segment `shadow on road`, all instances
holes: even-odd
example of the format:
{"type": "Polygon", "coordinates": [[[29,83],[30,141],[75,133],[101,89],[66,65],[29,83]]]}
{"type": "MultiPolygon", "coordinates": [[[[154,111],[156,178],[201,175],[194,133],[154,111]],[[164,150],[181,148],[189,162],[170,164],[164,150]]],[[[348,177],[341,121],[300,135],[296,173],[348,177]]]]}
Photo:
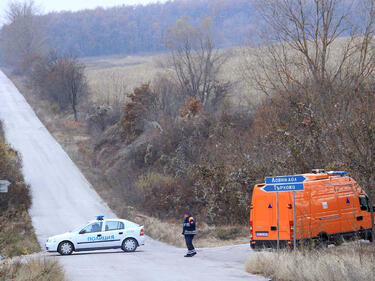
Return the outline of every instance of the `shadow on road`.
{"type": "MultiPolygon", "coordinates": [[[[134,252],[125,253],[127,252],[119,251],[106,251],[100,252],[102,251],[84,252],[74,252],[71,256],[91,255],[95,255],[112,254],[122,254],[127,255],[132,254],[145,252],[141,250],[138,250],[134,252]]],[[[48,255],[50,256],[53,257],[66,257],[57,253],[52,253],[48,255]]],[[[69,256],[65,256],[67,257],[69,256]]]]}

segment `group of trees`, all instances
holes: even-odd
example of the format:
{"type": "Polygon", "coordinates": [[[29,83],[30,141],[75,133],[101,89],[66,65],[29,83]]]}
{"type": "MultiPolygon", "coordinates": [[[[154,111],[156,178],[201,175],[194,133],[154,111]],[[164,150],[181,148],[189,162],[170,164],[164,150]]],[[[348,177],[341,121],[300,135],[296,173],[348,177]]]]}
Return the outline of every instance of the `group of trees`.
{"type": "Polygon", "coordinates": [[[0,44],[1,48],[0,57],[3,62],[17,67],[21,72],[30,65],[25,65],[31,57],[37,54],[45,54],[46,50],[46,44],[47,38],[45,29],[38,9],[33,2],[10,2],[8,9],[5,14],[6,23],[2,28],[0,32],[0,44]]]}
{"type": "Polygon", "coordinates": [[[70,55],[60,55],[54,50],[48,47],[47,42],[46,22],[42,19],[38,9],[33,1],[27,1],[23,2],[10,2],[6,15],[7,21],[1,30],[0,37],[0,43],[1,57],[2,61],[13,68],[16,73],[23,74],[28,76],[37,94],[56,103],[59,108],[63,110],[71,106],[76,121],[78,119],[77,110],[78,102],[82,100],[87,94],[88,89],[84,72],[85,66],[74,57],[70,55]]]}
{"type": "MultiPolygon", "coordinates": [[[[173,217],[188,207],[210,224],[247,223],[252,186],[268,175],[303,173],[314,168],[348,170],[375,200],[375,117],[373,107],[375,103],[375,51],[374,46],[375,1],[301,0],[278,0],[256,1],[261,20],[258,26],[260,45],[245,49],[240,71],[247,82],[262,95],[261,101],[250,108],[233,106],[228,98],[232,90],[230,83],[222,78],[223,66],[228,58],[228,53],[217,49],[218,29],[233,14],[233,10],[240,9],[249,17],[254,13],[248,10],[249,1],[209,1],[201,0],[187,9],[188,0],[153,5],[46,15],[43,19],[56,18],[50,28],[58,34],[50,40],[64,40],[59,49],[77,52],[81,55],[87,55],[162,49],[152,42],[165,42],[168,53],[168,66],[174,71],[158,75],[152,83],[143,85],[130,94],[121,114],[111,115],[111,108],[97,106],[97,114],[89,114],[88,125],[96,128],[94,150],[99,158],[92,163],[102,166],[109,181],[128,203],[142,207],[144,211],[164,217],[173,217]],[[139,21],[126,36],[127,40],[120,44],[109,39],[123,40],[124,36],[117,36],[118,25],[111,26],[108,38],[96,40],[107,22],[92,26],[95,20],[106,14],[115,14],[119,17],[108,17],[105,21],[117,20],[136,15],[139,21]],[[149,20],[155,23],[165,12],[162,7],[169,13],[176,7],[185,7],[187,16],[167,25],[169,17],[163,25],[154,24],[147,29],[141,19],[158,10],[149,20]],[[71,18],[84,23],[70,40],[59,36],[59,29],[68,25],[62,21],[71,18]],[[205,15],[205,7],[217,11],[212,18],[197,21],[195,8],[205,15]],[[156,29],[159,33],[156,39],[151,36],[156,29]],[[226,17],[217,17],[226,10],[226,17]]],[[[77,98],[84,97],[87,92],[83,66],[74,57],[36,54],[32,51],[25,51],[14,57],[28,58],[22,65],[29,65],[27,71],[37,93],[59,104],[62,109],[71,106],[76,117],[77,98]]],[[[11,20],[2,31],[2,46],[9,41],[5,31],[12,29],[16,20],[11,20]]],[[[37,42],[44,42],[42,35],[37,42]]],[[[30,43],[25,46],[36,46],[30,43]]]]}
{"type": "Polygon", "coordinates": [[[166,51],[165,38],[168,28],[173,25],[180,18],[184,16],[191,18],[192,24],[197,27],[203,17],[211,17],[213,22],[213,38],[220,47],[226,46],[239,45],[254,27],[255,19],[253,15],[255,11],[251,1],[243,0],[177,0],[164,3],[150,4],[146,6],[121,6],[107,9],[99,8],[92,10],[85,10],[77,12],[67,12],[51,13],[41,17],[48,25],[49,45],[61,53],[69,53],[79,56],[94,56],[118,54],[129,54],[162,51],[166,51]]]}
{"type": "MultiPolygon", "coordinates": [[[[307,1],[271,0],[258,2],[264,25],[259,27],[263,40],[260,45],[247,50],[240,70],[245,80],[262,94],[262,101],[247,112],[227,104],[226,96],[231,89],[227,87],[219,102],[207,106],[210,97],[209,90],[219,80],[216,69],[220,70],[222,57],[211,46],[211,38],[206,31],[204,24],[197,29],[180,19],[168,32],[169,59],[175,75],[170,79],[159,79],[151,86],[145,86],[134,92],[130,107],[141,109],[133,111],[126,107],[121,124],[125,126],[122,134],[126,140],[131,136],[130,142],[148,137],[147,145],[137,147],[137,151],[127,160],[134,161],[137,171],[135,177],[135,188],[139,193],[139,201],[145,211],[163,216],[176,216],[180,211],[188,206],[204,220],[211,223],[247,222],[249,207],[249,197],[254,183],[263,181],[265,176],[308,172],[314,168],[347,170],[374,199],[375,137],[375,123],[373,107],[375,103],[374,81],[374,27],[375,13],[373,0],[357,1],[315,0],[307,1]],[[155,121],[161,126],[156,128],[159,134],[151,133],[147,135],[142,120],[155,121]],[[163,106],[167,89],[168,97],[179,110],[172,110],[163,106]],[[127,126],[130,117],[138,119],[136,127],[127,126]],[[136,132],[130,128],[142,128],[136,132]],[[137,114],[128,115],[129,111],[137,114]]],[[[227,84],[221,80],[221,86],[227,84]]]]}

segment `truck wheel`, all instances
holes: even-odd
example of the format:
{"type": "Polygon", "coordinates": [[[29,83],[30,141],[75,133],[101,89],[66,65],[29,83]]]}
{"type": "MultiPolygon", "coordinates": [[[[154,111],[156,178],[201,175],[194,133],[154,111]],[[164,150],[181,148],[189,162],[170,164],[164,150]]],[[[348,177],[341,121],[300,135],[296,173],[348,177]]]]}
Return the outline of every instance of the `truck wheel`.
{"type": "Polygon", "coordinates": [[[58,250],[58,252],[62,255],[70,255],[72,254],[74,247],[73,249],[73,244],[71,242],[67,241],[64,241],[60,243],[57,250],[58,250]]]}
{"type": "Polygon", "coordinates": [[[339,246],[344,243],[344,238],[340,235],[334,240],[334,244],[337,246],[339,246]]]}
{"type": "Polygon", "coordinates": [[[365,236],[364,234],[365,237],[364,238],[365,240],[369,240],[369,242],[373,242],[372,232],[370,231],[365,231],[365,236]]]}
{"type": "Polygon", "coordinates": [[[121,247],[124,252],[133,252],[137,249],[138,245],[138,242],[133,238],[128,238],[124,240],[121,247]]]}
{"type": "Polygon", "coordinates": [[[327,234],[323,233],[322,233],[318,235],[319,239],[318,238],[317,248],[320,249],[324,249],[328,247],[328,238],[327,234]]]}

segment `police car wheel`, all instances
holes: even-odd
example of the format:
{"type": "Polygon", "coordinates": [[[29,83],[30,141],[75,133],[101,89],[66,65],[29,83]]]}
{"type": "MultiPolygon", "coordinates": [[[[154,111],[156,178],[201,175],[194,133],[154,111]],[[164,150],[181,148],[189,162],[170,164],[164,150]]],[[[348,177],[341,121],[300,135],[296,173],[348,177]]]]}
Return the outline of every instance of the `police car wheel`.
{"type": "Polygon", "coordinates": [[[122,244],[122,250],[126,252],[134,252],[136,249],[138,245],[137,241],[136,240],[132,238],[127,238],[129,239],[124,240],[122,244]]]}
{"type": "Polygon", "coordinates": [[[65,241],[61,243],[60,243],[58,247],[58,252],[62,255],[68,255],[72,254],[73,250],[73,246],[71,242],[65,241]]]}

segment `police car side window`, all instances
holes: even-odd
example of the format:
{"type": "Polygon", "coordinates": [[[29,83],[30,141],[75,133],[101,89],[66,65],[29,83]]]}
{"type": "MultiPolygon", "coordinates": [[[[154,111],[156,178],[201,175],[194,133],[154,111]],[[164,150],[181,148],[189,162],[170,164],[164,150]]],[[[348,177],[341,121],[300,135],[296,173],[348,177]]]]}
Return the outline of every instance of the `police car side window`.
{"type": "Polygon", "coordinates": [[[107,231],[111,231],[116,230],[124,229],[124,224],[122,222],[116,221],[107,221],[106,224],[105,230],[107,231]]]}
{"type": "Polygon", "coordinates": [[[80,233],[82,234],[84,233],[88,233],[101,232],[102,228],[102,222],[97,222],[93,223],[87,226],[82,230],[81,231],[80,233]]]}

